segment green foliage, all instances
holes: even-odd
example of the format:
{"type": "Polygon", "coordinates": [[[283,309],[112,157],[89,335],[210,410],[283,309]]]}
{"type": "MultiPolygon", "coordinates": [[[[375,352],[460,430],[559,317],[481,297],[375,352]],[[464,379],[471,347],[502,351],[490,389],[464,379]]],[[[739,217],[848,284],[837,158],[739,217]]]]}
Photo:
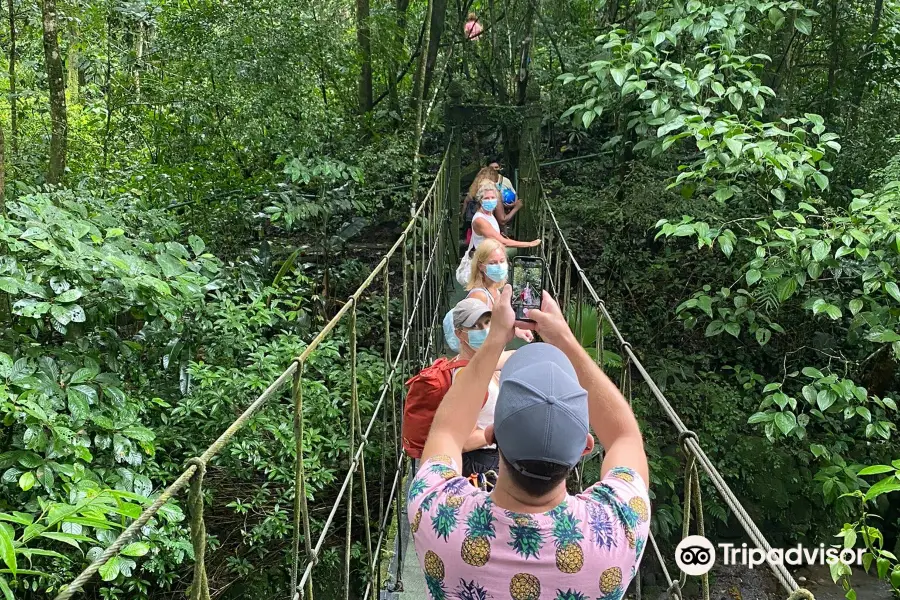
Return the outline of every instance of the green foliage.
{"type": "MultiPolygon", "coordinates": [[[[161,236],[146,242],[131,235],[143,229],[129,225],[135,216],[111,211],[96,199],[60,193],[25,196],[7,205],[8,216],[0,218],[0,241],[5,249],[2,271],[6,323],[0,356],[0,415],[6,428],[6,449],[0,456],[3,486],[0,490],[0,505],[14,510],[10,523],[26,526],[20,534],[6,526],[16,553],[57,560],[8,584],[15,590],[27,585],[49,591],[70,579],[153,500],[157,435],[146,423],[153,413],[170,407],[163,399],[143,400],[131,375],[142,360],[158,358],[145,350],[144,344],[169,339],[183,328],[182,317],[202,302],[221,266],[196,235],[188,239],[190,248],[161,236]],[[82,551],[78,557],[60,554],[68,545],[82,551]]],[[[151,521],[144,533],[148,541],[139,541],[100,574],[106,581],[129,577],[138,563],[133,560],[183,534],[177,504],[164,508],[162,522],[151,521]]],[[[184,555],[169,562],[168,569],[183,561],[184,555]]],[[[15,557],[5,556],[8,566],[15,557]]]]}
{"type": "Polygon", "coordinates": [[[894,182],[873,194],[855,191],[847,209],[824,207],[822,211],[802,201],[795,211],[778,210],[765,217],[751,219],[741,227],[746,234],[739,238],[730,230],[685,218],[676,226],[662,219],[660,235],[697,236],[699,247],[713,247],[713,240],[729,235],[726,246],[719,245],[725,255],[731,256],[737,243],[740,248],[733,258],[742,257],[747,261],[742,265],[743,276],[728,288],[723,288],[713,296],[700,292],[677,309],[689,327],[705,316],[713,319],[707,328],[707,336],[717,335],[730,326],[736,338],[743,328],[756,335],[760,345],[764,345],[772,335],[758,336],[758,318],[779,334],[785,329],[770,319],[788,303],[795,303],[816,317],[821,315],[835,322],[847,318],[847,340],[856,344],[889,344],[895,356],[900,357],[900,336],[894,333],[900,326],[895,308],[900,301],[895,272],[900,258],[900,237],[898,233],[898,191],[900,183],[894,182]],[[849,293],[843,289],[849,278],[853,285],[849,293]]]}
{"type": "MultiPolygon", "coordinates": [[[[873,96],[865,109],[815,97],[826,76],[794,69],[798,52],[811,58],[827,47],[828,90],[835,89],[837,62],[870,27],[837,3],[826,18],[800,4],[746,1],[724,6],[696,1],[652,6],[637,14],[606,7],[609,23],[595,40],[594,53],[578,69],[557,77],[571,96],[562,117],[566,126],[581,128],[577,144],[601,157],[592,165],[559,167],[557,211],[570,225],[570,242],[595,283],[602,282],[607,307],[623,305],[620,325],[647,355],[648,369],[740,493],[770,523],[767,533],[808,535],[850,515],[853,504],[841,495],[866,488],[861,467],[895,453],[898,329],[898,201],[891,163],[879,170],[891,154],[868,137],[865,125],[846,126],[855,119],[895,132],[899,124],[871,107],[891,105],[892,95],[873,96]],[[760,469],[752,455],[773,456],[777,478],[760,469]],[[857,39],[835,42],[837,29],[856,32],[857,39]],[[870,172],[878,185],[859,190],[870,172]],[[863,154],[880,157],[865,166],[863,154]],[[670,329],[673,322],[684,324],[681,333],[670,329]]],[[[661,508],[679,507],[676,486],[656,500],[661,508]]],[[[636,410],[647,424],[660,417],[635,399],[636,410]]],[[[893,43],[870,38],[869,50],[889,53],[893,43]]],[[[666,455],[666,448],[649,448],[651,463],[666,455]]],[[[856,94],[860,87],[842,79],[837,86],[856,94]]],[[[664,427],[647,437],[667,435],[664,427]]]]}
{"type": "Polygon", "coordinates": [[[615,30],[597,37],[602,58],[586,65],[584,75],[560,75],[564,83],[583,82],[582,91],[588,98],[565,111],[563,119],[571,115],[587,128],[604,113],[627,113],[628,120],[610,141],[621,143],[636,136],[633,151],[649,149],[654,157],[677,144],[694,146],[703,156],[679,167],[679,173],[674,182],[686,197],[705,192],[721,202],[748,196],[746,201],[771,203],[770,194],[782,203],[790,191],[805,197],[829,185],[825,173],[833,169],[824,158],[828,152],[841,150],[834,133],[826,133],[823,118],[816,114],[773,122],[763,122],[767,99],[776,93],[761,82],[759,72],[770,58],[763,54],[744,55],[739,48],[748,35],[766,22],[754,24],[751,17],[768,14],[772,25],[779,28],[785,11],[797,12],[794,22],[799,32],[808,34],[809,17],[817,14],[796,2],[766,3],[751,1],[715,7],[696,0],[642,13],[638,17],[642,26],[635,31],[615,30]]]}
{"type": "Polygon", "coordinates": [[[0,241],[7,250],[2,267],[2,289],[10,298],[17,332],[39,341],[55,332],[65,334],[71,329],[81,330],[108,324],[124,313],[154,328],[172,325],[215,284],[210,283],[220,267],[212,255],[203,253],[202,241],[197,238],[192,251],[176,241],[146,242],[126,236],[117,219],[101,211],[99,206],[67,194],[52,197],[45,194],[24,197],[8,206],[9,217],[0,219],[2,230],[0,241]]]}
{"type": "MultiPolygon", "coordinates": [[[[887,582],[895,594],[900,593],[900,559],[889,549],[885,547],[885,538],[880,528],[871,524],[873,516],[876,520],[879,516],[874,510],[875,502],[890,493],[900,490],[900,460],[895,460],[889,465],[873,465],[859,470],[858,476],[887,475],[864,491],[858,490],[844,494],[855,503],[857,520],[851,523],[845,523],[836,537],[842,538],[842,548],[852,549],[861,541],[866,551],[863,555],[863,567],[868,574],[875,564],[874,573],[878,578],[887,582]]],[[[848,565],[841,563],[830,564],[831,575],[835,583],[840,583],[847,593],[846,598],[856,598],[856,593],[853,589],[851,580],[853,572],[848,565]]]]}
{"type": "Polygon", "coordinates": [[[601,343],[598,339],[598,333],[603,339],[603,368],[607,369],[622,368],[622,359],[621,355],[606,348],[609,344],[606,338],[612,334],[612,329],[607,321],[603,319],[602,326],[597,322],[599,313],[595,307],[588,305],[583,305],[580,311],[574,306],[567,310],[567,322],[581,345],[595,361],[599,358],[598,348],[601,343]]]}

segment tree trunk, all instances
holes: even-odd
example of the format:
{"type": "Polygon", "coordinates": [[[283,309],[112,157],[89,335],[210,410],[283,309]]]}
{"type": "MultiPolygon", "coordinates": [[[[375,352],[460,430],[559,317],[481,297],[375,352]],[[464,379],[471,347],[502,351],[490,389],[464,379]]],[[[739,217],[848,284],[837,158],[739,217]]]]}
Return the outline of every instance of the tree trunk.
{"type": "Polygon", "coordinates": [[[10,33],[9,68],[9,81],[10,91],[9,95],[10,109],[11,134],[12,152],[13,156],[18,156],[17,99],[16,86],[17,82],[16,73],[16,44],[15,13],[13,0],[7,0],[10,33]]]}
{"type": "Polygon", "coordinates": [[[106,171],[108,167],[109,147],[111,131],[111,116],[112,112],[111,99],[111,31],[110,16],[107,12],[106,19],[106,60],[104,86],[103,85],[106,113],[103,147],[103,170],[106,171]]]}
{"type": "Polygon", "coordinates": [[[530,52],[533,38],[535,11],[534,1],[530,1],[527,6],[525,17],[525,36],[521,44],[518,71],[516,77],[517,90],[516,91],[516,105],[522,105],[525,103],[526,93],[529,77],[530,52]]]}
{"type": "Polygon", "coordinates": [[[74,103],[78,103],[80,94],[79,85],[79,63],[78,40],[79,34],[77,24],[73,21],[70,25],[70,38],[66,60],[67,80],[66,87],[69,93],[69,100],[74,103]]]}
{"type": "MultiPolygon", "coordinates": [[[[492,24],[491,29],[490,68],[491,76],[496,85],[494,89],[500,105],[508,105],[509,89],[508,91],[509,79],[507,76],[507,64],[500,50],[501,43],[498,40],[497,14],[496,13],[494,0],[489,0],[488,6],[492,24]]],[[[507,17],[506,24],[508,28],[509,18],[507,17]]]]}
{"type": "MultiPolygon", "coordinates": [[[[327,77],[325,69],[325,60],[320,48],[319,55],[319,87],[323,102],[324,108],[327,112],[329,104],[327,89],[327,77]]],[[[318,28],[319,22],[315,3],[312,3],[312,12],[314,20],[318,28]]]]}
{"type": "Polygon", "coordinates": [[[407,21],[406,16],[410,0],[396,0],[395,6],[396,14],[396,27],[394,39],[394,50],[389,68],[390,70],[388,81],[389,89],[389,101],[391,110],[396,114],[400,114],[400,107],[398,91],[400,76],[400,63],[397,57],[404,47],[406,34],[406,25],[407,21]]]}
{"type": "Polygon", "coordinates": [[[422,80],[418,85],[422,86],[421,96],[427,99],[433,75],[436,64],[438,51],[441,39],[445,26],[447,6],[448,0],[432,0],[429,37],[427,46],[426,59],[424,73],[422,73],[422,80]]]}
{"type": "Polygon", "coordinates": [[[134,78],[137,102],[141,103],[141,72],[143,65],[143,55],[145,39],[145,24],[140,20],[137,25],[137,32],[135,36],[135,55],[134,78]]]}
{"type": "Polygon", "coordinates": [[[856,118],[859,112],[868,82],[872,79],[873,59],[872,55],[876,46],[875,39],[880,28],[880,22],[883,9],[883,0],[875,0],[873,16],[869,33],[869,38],[863,49],[860,65],[855,74],[856,84],[851,105],[852,115],[852,123],[851,127],[855,125],[856,118]]]}
{"type": "Polygon", "coordinates": [[[59,49],[57,23],[57,15],[55,0],[43,0],[42,5],[43,29],[43,42],[45,58],[45,63],[48,79],[50,99],[51,132],[49,166],[47,179],[48,183],[55,184],[60,182],[65,172],[66,160],[67,132],[66,102],[62,60],[59,49]]]}
{"type": "Polygon", "coordinates": [[[5,154],[6,156],[5,139],[2,124],[0,124],[0,215],[6,216],[5,195],[6,171],[6,163],[5,154]]]}
{"type": "Polygon", "coordinates": [[[840,54],[838,30],[839,0],[831,0],[831,14],[829,38],[830,39],[829,56],[829,66],[826,91],[826,103],[825,114],[826,118],[832,117],[835,111],[836,104],[835,91],[836,76],[840,54]]]}
{"type": "Polygon", "coordinates": [[[767,106],[767,112],[771,112],[778,116],[789,114],[793,89],[790,85],[790,78],[794,63],[797,37],[798,33],[795,28],[796,11],[792,11],[787,18],[781,34],[782,52],[782,57],[775,70],[764,73],[764,83],[775,91],[777,95],[771,106],[767,106]]]}
{"type": "MultiPolygon", "coordinates": [[[[418,195],[420,158],[419,154],[424,126],[424,107],[425,101],[424,86],[414,84],[413,89],[414,94],[412,105],[415,112],[414,149],[413,162],[411,203],[410,212],[414,214],[418,199],[418,195]]],[[[426,52],[421,52],[419,59],[419,63],[414,81],[423,81],[426,64],[426,52]]],[[[428,3],[425,24],[430,22],[434,5],[434,0],[429,0],[428,3]]],[[[424,27],[424,33],[423,48],[428,47],[431,27],[424,27]]]]}
{"type": "Polygon", "coordinates": [[[359,80],[359,108],[360,114],[366,114],[371,111],[373,103],[372,62],[369,16],[370,12],[369,0],[356,0],[357,39],[361,62],[361,68],[359,80]]]}

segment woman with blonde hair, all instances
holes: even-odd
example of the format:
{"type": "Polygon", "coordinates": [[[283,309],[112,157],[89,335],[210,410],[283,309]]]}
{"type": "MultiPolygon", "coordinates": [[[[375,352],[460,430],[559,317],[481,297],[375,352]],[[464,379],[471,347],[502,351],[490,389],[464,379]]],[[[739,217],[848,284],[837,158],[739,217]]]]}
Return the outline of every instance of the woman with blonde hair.
{"type": "Polygon", "coordinates": [[[462,211],[466,233],[466,244],[470,241],[473,232],[472,225],[474,216],[478,210],[478,203],[473,204],[480,190],[484,187],[494,186],[498,193],[498,199],[503,200],[491,211],[502,231],[515,215],[523,206],[522,201],[517,196],[508,179],[502,175],[502,168],[496,161],[489,165],[479,170],[470,186],[464,201],[462,211]],[[508,194],[513,194],[508,198],[508,194]]]}
{"type": "Polygon", "coordinates": [[[514,240],[503,235],[500,230],[500,225],[497,219],[493,214],[498,205],[499,190],[495,184],[486,182],[481,184],[473,201],[477,202],[479,209],[472,218],[472,234],[470,242],[470,247],[478,248],[485,239],[494,239],[507,247],[518,248],[529,248],[537,246],[541,243],[539,239],[528,242],[514,240]]]}
{"type": "MultiPolygon", "coordinates": [[[[479,245],[472,258],[469,278],[465,288],[468,292],[466,298],[476,299],[484,303],[491,309],[500,295],[502,287],[506,284],[508,277],[508,264],[505,247],[495,239],[486,239],[479,245]]],[[[516,336],[528,342],[533,341],[533,335],[531,331],[516,328],[516,336]]]]}

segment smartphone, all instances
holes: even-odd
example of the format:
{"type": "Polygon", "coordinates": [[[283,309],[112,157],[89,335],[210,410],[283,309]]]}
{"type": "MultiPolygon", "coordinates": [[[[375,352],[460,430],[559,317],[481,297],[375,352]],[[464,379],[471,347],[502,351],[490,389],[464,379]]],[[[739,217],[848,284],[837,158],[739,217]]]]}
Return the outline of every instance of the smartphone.
{"type": "Polygon", "coordinates": [[[545,264],[542,258],[530,256],[517,256],[512,258],[512,303],[516,319],[522,321],[532,321],[525,315],[526,309],[541,309],[545,264]]]}

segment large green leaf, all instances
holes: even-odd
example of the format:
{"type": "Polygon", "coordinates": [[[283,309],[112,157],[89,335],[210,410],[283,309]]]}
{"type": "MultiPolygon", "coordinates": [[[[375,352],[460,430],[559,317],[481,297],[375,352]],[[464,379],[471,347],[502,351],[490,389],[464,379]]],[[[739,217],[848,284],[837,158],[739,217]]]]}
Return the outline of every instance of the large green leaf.
{"type": "Polygon", "coordinates": [[[140,542],[133,542],[122,549],[121,553],[126,556],[139,557],[146,555],[149,551],[150,547],[148,543],[138,541],[140,542]]]}
{"type": "Polygon", "coordinates": [[[82,393],[74,389],[70,388],[67,392],[68,408],[74,420],[80,423],[87,419],[90,412],[90,409],[87,397],[82,393]]]}
{"type": "Polygon", "coordinates": [[[196,256],[198,256],[204,253],[206,247],[204,241],[199,237],[195,235],[191,235],[188,239],[188,243],[196,256]]]}
{"type": "Polygon", "coordinates": [[[627,68],[613,68],[609,71],[612,77],[617,86],[622,87],[627,78],[627,68]]]}
{"type": "Polygon", "coordinates": [[[165,277],[171,278],[176,277],[184,273],[185,271],[184,267],[179,259],[166,253],[161,253],[156,255],[155,259],[161,268],[165,277]]]}
{"type": "Polygon", "coordinates": [[[0,277],[0,290],[14,295],[19,292],[19,285],[16,279],[9,277],[0,277]]]}
{"type": "Polygon", "coordinates": [[[7,568],[15,575],[17,571],[17,562],[14,545],[14,537],[11,531],[11,527],[0,526],[0,560],[3,560],[7,568]]]}
{"type": "Polygon", "coordinates": [[[83,296],[82,290],[77,289],[70,289],[57,296],[54,300],[55,302],[64,303],[73,302],[77,300],[83,296]]]}
{"type": "Polygon", "coordinates": [[[821,261],[830,254],[830,244],[822,240],[818,240],[813,244],[812,251],[812,255],[813,259],[817,261],[821,261]]]}
{"type": "Polygon", "coordinates": [[[811,34],[812,24],[810,18],[802,15],[798,15],[794,21],[794,25],[797,30],[805,35],[809,36],[811,34]]]}
{"type": "Polygon", "coordinates": [[[30,471],[25,471],[20,477],[18,483],[19,487],[24,491],[28,491],[33,488],[36,482],[36,478],[34,472],[30,471]]]}
{"type": "Polygon", "coordinates": [[[5,600],[14,600],[14,596],[6,580],[3,576],[0,576],[0,591],[2,591],[5,600]]]}
{"type": "Polygon", "coordinates": [[[866,493],[866,500],[872,500],[881,495],[900,490],[900,480],[898,480],[896,476],[890,476],[881,480],[872,486],[866,493]]]}
{"type": "Polygon", "coordinates": [[[779,430],[785,435],[789,434],[797,425],[797,421],[795,416],[792,412],[789,411],[785,412],[779,412],[775,414],[775,419],[774,421],[779,430]]]}
{"type": "Polygon", "coordinates": [[[99,570],[100,575],[103,581],[114,581],[120,572],[120,568],[121,560],[119,556],[113,556],[109,561],[100,567],[99,570]]]}

